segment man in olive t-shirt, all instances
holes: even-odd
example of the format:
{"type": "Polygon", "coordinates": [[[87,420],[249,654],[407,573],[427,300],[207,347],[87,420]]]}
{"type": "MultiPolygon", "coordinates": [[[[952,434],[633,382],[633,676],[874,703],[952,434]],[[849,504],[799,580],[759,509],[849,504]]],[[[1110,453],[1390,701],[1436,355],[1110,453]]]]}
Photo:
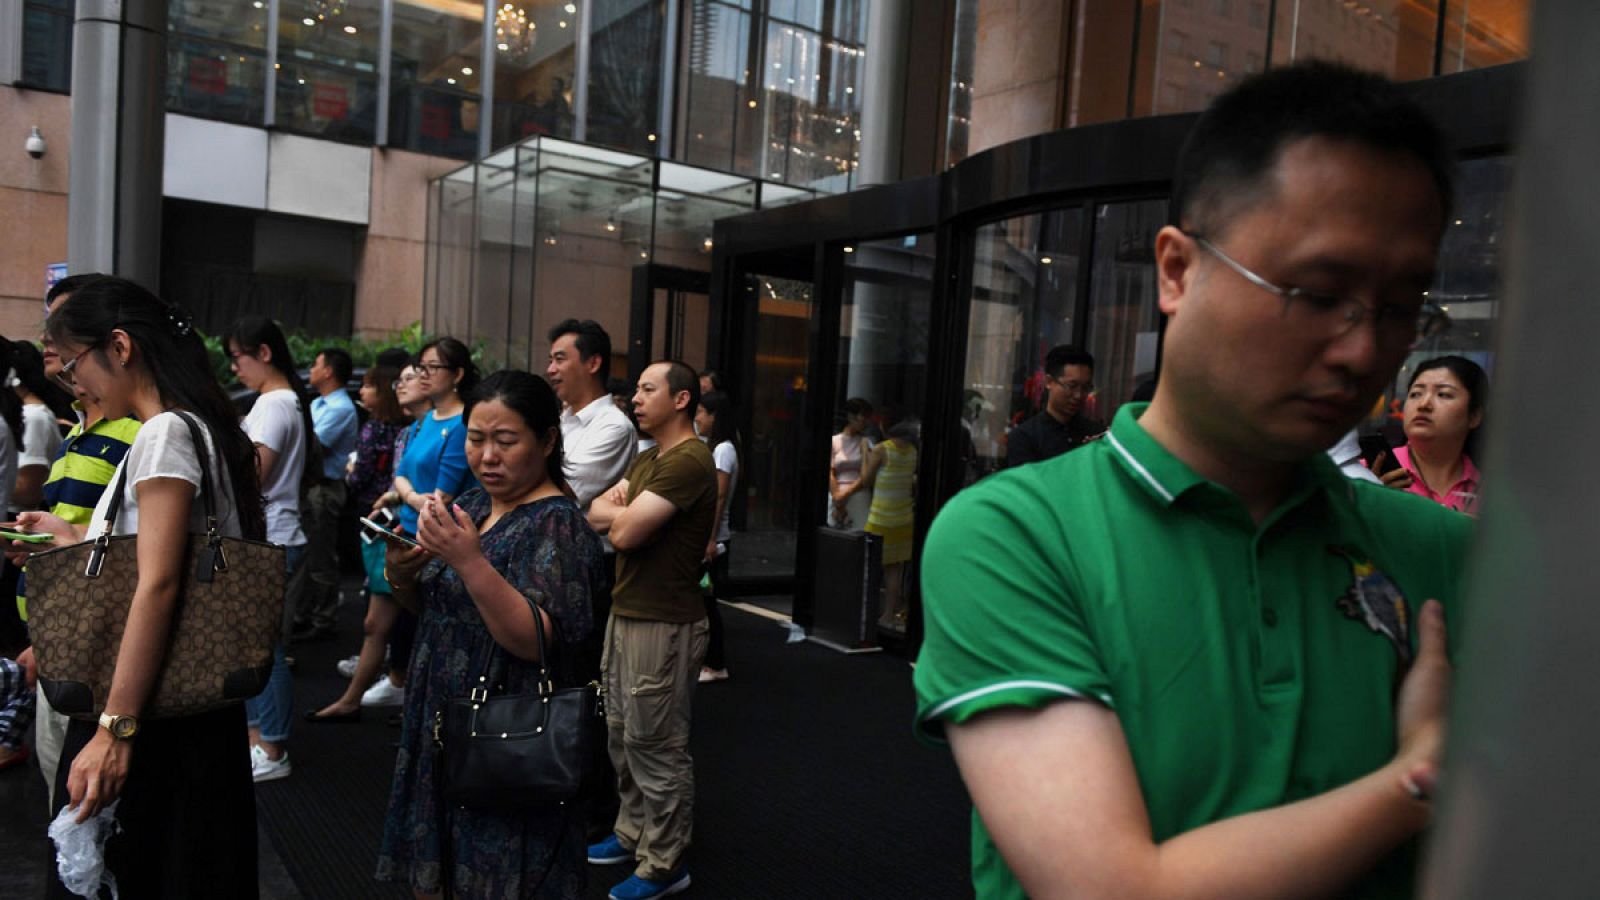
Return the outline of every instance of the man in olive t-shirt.
{"type": "Polygon", "coordinates": [[[683,858],[692,833],[693,768],[689,750],[690,700],[707,646],[708,626],[698,584],[701,560],[714,523],[718,488],[710,450],[695,436],[692,419],[700,398],[695,370],[680,362],[664,361],[649,366],[640,377],[633,403],[640,428],[655,437],[657,445],[638,456],[619,485],[592,501],[590,523],[607,535],[618,553],[616,579],[602,657],[610,756],[617,772],[621,806],[612,836],[588,848],[590,863],[637,862],[635,874],[614,889],[612,896],[653,897],[683,889],[690,879],[683,858]]]}

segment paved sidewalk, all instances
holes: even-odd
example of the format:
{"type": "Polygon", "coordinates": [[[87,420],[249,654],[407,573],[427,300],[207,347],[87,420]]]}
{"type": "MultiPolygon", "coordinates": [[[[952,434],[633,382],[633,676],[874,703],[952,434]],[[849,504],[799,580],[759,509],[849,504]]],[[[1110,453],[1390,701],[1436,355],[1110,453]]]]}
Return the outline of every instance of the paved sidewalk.
{"type": "MultiPolygon", "coordinates": [[[[788,644],[781,623],[724,606],[731,680],[702,687],[695,697],[696,831],[689,862],[695,883],[689,895],[714,898],[968,898],[968,803],[947,751],[922,746],[911,736],[912,695],[907,661],[884,654],[845,656],[811,643],[788,644]]],[[[304,710],[334,697],[342,686],[332,664],[356,648],[360,612],[349,605],[342,612],[340,640],[293,647],[297,722],[290,748],[295,773],[257,788],[263,836],[262,896],[266,898],[399,898],[410,893],[370,879],[381,833],[398,729],[386,725],[387,710],[370,711],[359,724],[311,726],[297,719],[304,710]]],[[[47,862],[42,786],[19,768],[0,777],[0,897],[35,897],[47,862]]],[[[590,897],[600,898],[629,872],[625,866],[591,868],[590,897]]]]}

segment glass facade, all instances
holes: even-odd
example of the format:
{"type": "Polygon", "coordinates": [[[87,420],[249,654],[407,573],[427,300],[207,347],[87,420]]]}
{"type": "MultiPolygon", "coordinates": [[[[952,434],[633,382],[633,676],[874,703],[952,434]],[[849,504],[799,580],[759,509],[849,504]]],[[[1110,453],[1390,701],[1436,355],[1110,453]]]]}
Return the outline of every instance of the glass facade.
{"type": "MultiPolygon", "coordinates": [[[[704,273],[710,270],[713,220],[755,210],[765,187],[748,178],[548,137],[533,137],[435,180],[430,188],[429,281],[425,289],[423,327],[429,333],[476,336],[489,368],[505,365],[542,369],[545,328],[567,317],[596,318],[607,328],[617,352],[625,356],[629,341],[630,302],[636,270],[654,265],[704,273]]],[[[704,354],[705,310],[694,308],[698,332],[681,323],[677,332],[704,354]]],[[[787,191],[776,195],[792,202],[787,191]]]]}
{"type": "Polygon", "coordinates": [[[579,29],[578,6],[566,0],[536,0],[532,2],[494,4],[493,23],[494,103],[492,145],[498,148],[536,135],[571,138],[574,134],[577,37],[579,29]]]}
{"type": "Polygon", "coordinates": [[[1006,466],[1006,435],[1010,429],[1038,412],[1045,397],[1043,361],[1050,348],[1074,342],[1079,314],[1079,272],[1083,222],[1081,208],[1071,208],[1017,217],[979,227],[973,235],[971,289],[962,412],[966,434],[965,480],[967,484],[1006,466]]]}
{"type": "Polygon", "coordinates": [[[1087,323],[1087,348],[1096,360],[1095,389],[1091,397],[1092,414],[1108,422],[1120,406],[1129,401],[1138,387],[1154,380],[1161,326],[1154,262],[1154,238],[1166,223],[1168,203],[1163,199],[1101,204],[1095,212],[1087,323]]]}
{"type": "Polygon", "coordinates": [[[256,126],[264,125],[267,65],[268,11],[266,2],[239,3],[228,0],[173,0],[168,7],[167,78],[166,104],[169,111],[200,117],[256,126]]]}
{"type": "Polygon", "coordinates": [[[865,55],[865,4],[860,0],[772,0],[768,2],[694,0],[688,47],[684,148],[687,161],[779,181],[831,191],[848,190],[853,181],[860,140],[860,68],[865,55]]]}
{"type": "Polygon", "coordinates": [[[593,4],[588,87],[588,117],[585,141],[655,155],[669,155],[656,149],[661,107],[661,65],[641,65],[640,60],[662,60],[666,4],[648,0],[588,0],[593,4]]]}
{"type": "Polygon", "coordinates": [[[275,126],[285,130],[340,141],[369,144],[375,142],[379,89],[380,34],[382,15],[382,0],[319,0],[305,4],[281,3],[279,7],[275,126]]]}
{"type": "Polygon", "coordinates": [[[22,84],[32,88],[64,92],[70,89],[73,12],[73,0],[26,0],[23,5],[23,24],[24,34],[22,68],[22,84]]]}
{"type": "Polygon", "coordinates": [[[465,4],[445,6],[424,0],[396,0],[392,13],[388,145],[435,155],[469,158],[477,155],[481,114],[481,57],[483,30],[483,10],[465,4]]]}

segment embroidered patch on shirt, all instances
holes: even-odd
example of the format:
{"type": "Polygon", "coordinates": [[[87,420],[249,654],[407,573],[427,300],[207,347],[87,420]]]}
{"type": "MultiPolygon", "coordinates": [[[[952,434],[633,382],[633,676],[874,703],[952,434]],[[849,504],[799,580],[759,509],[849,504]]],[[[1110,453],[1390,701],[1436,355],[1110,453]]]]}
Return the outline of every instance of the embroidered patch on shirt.
{"type": "Polygon", "coordinates": [[[1408,669],[1413,657],[1410,636],[1410,613],[1408,604],[1398,586],[1369,560],[1364,560],[1346,548],[1330,546],[1329,551],[1349,562],[1353,575],[1351,585],[1336,601],[1338,608],[1346,617],[1363,624],[1370,630],[1383,636],[1395,651],[1401,674],[1408,669]]]}

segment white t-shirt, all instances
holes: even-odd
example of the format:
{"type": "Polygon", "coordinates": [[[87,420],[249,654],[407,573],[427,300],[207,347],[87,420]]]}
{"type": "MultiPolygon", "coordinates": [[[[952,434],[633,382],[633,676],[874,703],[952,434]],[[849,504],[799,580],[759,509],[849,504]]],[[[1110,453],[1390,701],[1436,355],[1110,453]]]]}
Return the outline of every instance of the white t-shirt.
{"type": "Polygon", "coordinates": [[[727,497],[717,529],[716,539],[719,543],[728,541],[731,537],[730,521],[730,512],[737,484],[738,472],[738,454],[731,441],[723,441],[713,449],[712,453],[716,471],[730,474],[727,497]]]}
{"type": "Polygon", "coordinates": [[[0,419],[0,512],[9,517],[11,496],[16,480],[19,455],[16,442],[9,426],[0,419]]]}
{"type": "Polygon", "coordinates": [[[18,468],[39,465],[49,469],[59,453],[63,441],[60,429],[49,407],[42,404],[26,404],[22,407],[24,439],[17,461],[18,468]]]}
{"type": "Polygon", "coordinates": [[[284,388],[265,392],[259,396],[243,424],[244,430],[254,443],[262,445],[278,454],[273,470],[262,479],[262,491],[265,502],[266,534],[268,541],[287,546],[300,546],[308,542],[301,527],[299,502],[306,452],[306,429],[299,399],[292,390],[284,388]]]}
{"type": "MultiPolygon", "coordinates": [[[[194,533],[205,531],[205,510],[201,495],[201,475],[197,455],[188,426],[176,413],[164,412],[144,423],[110,483],[114,485],[125,469],[127,473],[122,502],[112,533],[118,535],[137,533],[139,525],[139,510],[136,486],[150,478],[176,478],[194,484],[194,501],[190,515],[189,532],[194,533]]],[[[216,453],[214,441],[205,424],[197,418],[196,423],[204,437],[210,462],[208,467],[212,485],[217,494],[215,505],[222,534],[238,538],[242,533],[228,470],[216,453]]],[[[101,534],[113,491],[107,490],[102,493],[93,515],[87,537],[93,539],[101,534]]]]}

